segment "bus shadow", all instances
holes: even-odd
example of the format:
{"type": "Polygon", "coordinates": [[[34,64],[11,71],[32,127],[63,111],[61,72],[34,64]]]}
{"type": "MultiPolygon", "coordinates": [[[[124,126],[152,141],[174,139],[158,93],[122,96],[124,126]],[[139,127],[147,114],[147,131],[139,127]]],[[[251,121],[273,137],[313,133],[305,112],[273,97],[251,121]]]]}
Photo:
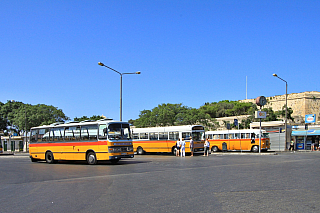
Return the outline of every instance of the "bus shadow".
{"type": "MultiPolygon", "coordinates": [[[[116,163],[112,163],[112,162],[107,160],[105,161],[101,161],[103,160],[99,161],[98,162],[96,165],[109,165],[113,166],[126,165],[136,164],[149,163],[153,161],[148,160],[150,161],[129,160],[120,160],[120,161],[116,163]]],[[[65,160],[60,160],[58,161],[57,161],[53,164],[71,165],[87,165],[89,164],[85,161],[81,161],[65,160]]],[[[46,161],[39,161],[36,163],[47,164],[46,161]]],[[[95,166],[94,164],[93,166],[95,166]]]]}

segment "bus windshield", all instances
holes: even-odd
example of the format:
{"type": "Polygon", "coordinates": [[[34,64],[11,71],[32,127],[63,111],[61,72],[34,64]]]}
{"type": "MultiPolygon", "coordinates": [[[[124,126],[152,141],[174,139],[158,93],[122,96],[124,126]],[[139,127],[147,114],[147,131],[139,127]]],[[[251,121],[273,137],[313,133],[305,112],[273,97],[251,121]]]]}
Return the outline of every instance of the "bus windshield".
{"type": "Polygon", "coordinates": [[[195,141],[199,141],[204,140],[204,132],[192,132],[192,139],[195,141]]]}
{"type": "Polygon", "coordinates": [[[115,140],[124,139],[131,139],[130,128],[129,129],[129,124],[113,123],[108,126],[108,131],[107,129],[108,134],[108,138],[112,140],[117,139],[115,140]]]}

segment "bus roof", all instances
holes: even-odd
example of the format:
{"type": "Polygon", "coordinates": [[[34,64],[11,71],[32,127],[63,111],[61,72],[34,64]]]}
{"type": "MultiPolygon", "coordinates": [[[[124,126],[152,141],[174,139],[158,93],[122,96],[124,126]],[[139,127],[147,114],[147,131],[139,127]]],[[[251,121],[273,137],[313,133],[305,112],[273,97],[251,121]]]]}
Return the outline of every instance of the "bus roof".
{"type": "MultiPolygon", "coordinates": [[[[261,131],[258,129],[242,129],[240,130],[229,130],[213,131],[206,131],[206,134],[226,134],[241,133],[253,133],[257,134],[261,131]]],[[[266,131],[265,130],[261,130],[262,133],[266,133],[266,131]]]]}
{"type": "Polygon", "coordinates": [[[117,121],[109,119],[100,119],[102,120],[94,121],[84,121],[80,122],[74,121],[65,123],[59,122],[48,125],[44,125],[30,128],[33,129],[47,128],[60,127],[77,126],[93,125],[104,124],[120,123],[129,124],[128,122],[121,121],[117,121]]]}
{"type": "Polygon", "coordinates": [[[197,130],[204,131],[204,127],[200,125],[187,125],[183,126],[173,126],[159,127],[155,127],[139,128],[131,127],[131,128],[134,133],[147,132],[162,132],[179,131],[188,131],[197,130]],[[197,129],[198,128],[200,129],[197,129]]]}

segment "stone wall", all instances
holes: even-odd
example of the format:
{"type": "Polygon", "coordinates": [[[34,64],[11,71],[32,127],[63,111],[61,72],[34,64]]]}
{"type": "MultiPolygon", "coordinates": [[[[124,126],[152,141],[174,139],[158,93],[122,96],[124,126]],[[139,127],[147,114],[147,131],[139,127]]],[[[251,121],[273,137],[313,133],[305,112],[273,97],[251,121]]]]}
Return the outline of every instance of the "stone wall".
{"type": "MultiPolygon", "coordinates": [[[[288,94],[287,99],[288,107],[292,107],[293,111],[292,117],[295,119],[295,123],[304,123],[305,115],[308,114],[316,114],[317,120],[319,120],[320,118],[320,92],[314,91],[310,91],[312,92],[294,93],[288,94]]],[[[277,111],[281,110],[284,105],[285,107],[285,95],[277,95],[279,96],[266,97],[267,101],[267,104],[263,107],[272,107],[273,111],[277,111]]],[[[243,100],[238,100],[241,102],[250,102],[255,103],[255,99],[247,99],[243,100]]]]}

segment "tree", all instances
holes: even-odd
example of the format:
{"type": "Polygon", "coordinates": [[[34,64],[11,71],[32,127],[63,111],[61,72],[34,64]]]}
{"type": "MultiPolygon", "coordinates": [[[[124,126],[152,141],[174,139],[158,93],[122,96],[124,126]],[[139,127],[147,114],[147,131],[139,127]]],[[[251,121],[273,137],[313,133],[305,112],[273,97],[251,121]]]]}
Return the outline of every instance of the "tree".
{"type": "Polygon", "coordinates": [[[16,132],[19,134],[21,130],[29,130],[30,128],[35,126],[46,125],[57,122],[64,122],[70,119],[64,114],[62,110],[56,107],[43,104],[34,105],[26,104],[21,102],[9,101],[1,106],[0,113],[2,117],[6,122],[6,126],[11,126],[10,131],[12,132],[16,132]]]}
{"type": "Polygon", "coordinates": [[[94,115],[89,118],[87,116],[83,116],[79,118],[75,117],[74,120],[75,121],[79,121],[79,122],[87,120],[96,121],[102,119],[103,119],[103,117],[98,115],[94,115]]]}

